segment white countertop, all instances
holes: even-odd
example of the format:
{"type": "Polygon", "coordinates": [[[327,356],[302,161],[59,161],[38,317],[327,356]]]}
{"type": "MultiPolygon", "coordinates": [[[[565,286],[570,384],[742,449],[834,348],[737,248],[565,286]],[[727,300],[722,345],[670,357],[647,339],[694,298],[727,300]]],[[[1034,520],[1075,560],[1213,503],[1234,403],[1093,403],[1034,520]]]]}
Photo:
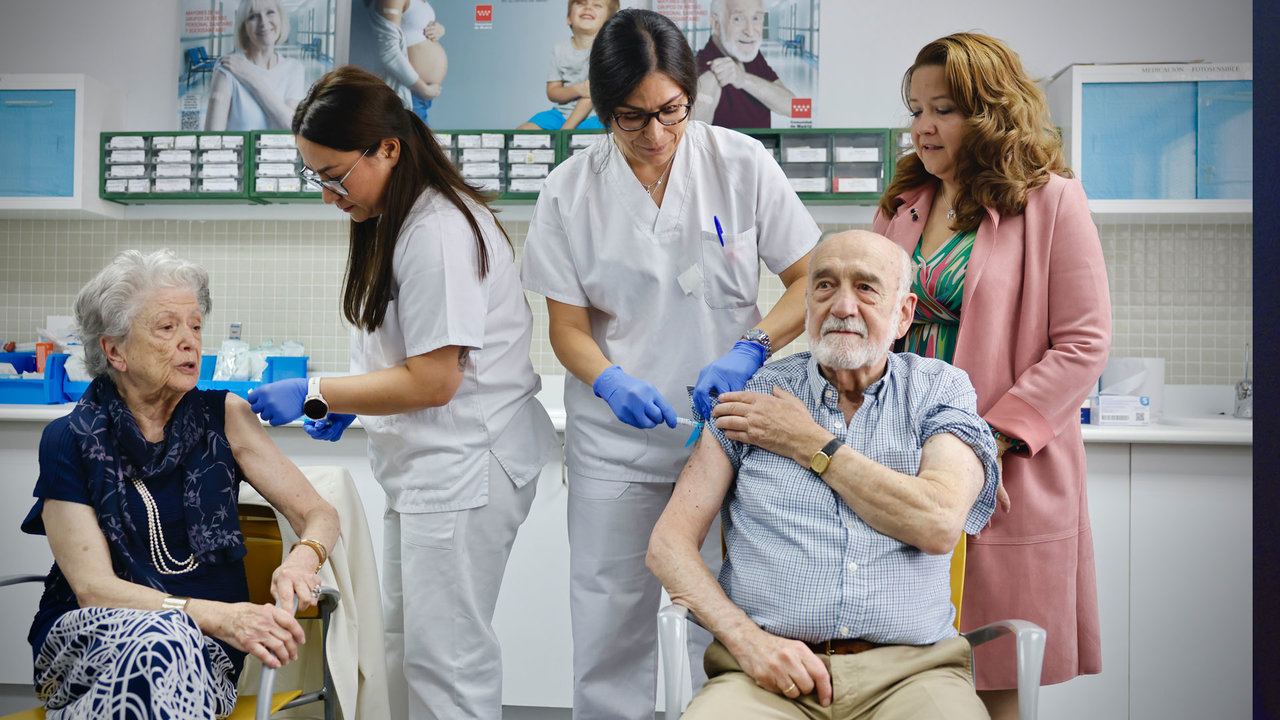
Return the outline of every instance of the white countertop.
{"type": "MultiPolygon", "coordinates": [[[[1108,426],[1086,425],[1081,428],[1086,443],[1131,444],[1174,444],[1253,445],[1253,421],[1233,418],[1223,406],[1223,397],[1229,398],[1230,388],[1215,386],[1168,386],[1166,390],[1165,413],[1158,422],[1144,426],[1108,426]]],[[[27,421],[48,422],[70,412],[74,403],[51,405],[0,405],[0,421],[27,421]]],[[[543,376],[543,390],[538,394],[558,431],[563,432],[566,424],[566,414],[562,406],[563,376],[543,376]]],[[[301,426],[300,420],[291,425],[301,426]]]]}

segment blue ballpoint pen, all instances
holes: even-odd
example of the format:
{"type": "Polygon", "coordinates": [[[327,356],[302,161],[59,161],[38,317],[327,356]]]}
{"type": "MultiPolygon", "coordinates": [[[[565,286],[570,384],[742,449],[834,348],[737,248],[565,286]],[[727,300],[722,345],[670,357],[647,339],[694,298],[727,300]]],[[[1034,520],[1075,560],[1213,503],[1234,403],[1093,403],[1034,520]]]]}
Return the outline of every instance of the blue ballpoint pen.
{"type": "Polygon", "coordinates": [[[717,216],[713,216],[713,219],[721,246],[724,247],[723,230],[720,222],[717,216]]]}

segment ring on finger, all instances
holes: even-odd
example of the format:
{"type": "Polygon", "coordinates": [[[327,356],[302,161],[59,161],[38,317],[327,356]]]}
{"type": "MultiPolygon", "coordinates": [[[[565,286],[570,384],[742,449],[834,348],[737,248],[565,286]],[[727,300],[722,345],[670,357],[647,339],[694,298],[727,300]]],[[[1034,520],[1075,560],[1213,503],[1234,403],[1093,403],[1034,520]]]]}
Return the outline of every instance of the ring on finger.
{"type": "Polygon", "coordinates": [[[311,588],[313,597],[317,598],[320,596],[322,588],[320,584],[317,584],[311,588]]]}
{"type": "Polygon", "coordinates": [[[783,691],[783,694],[789,696],[793,690],[797,690],[797,686],[794,681],[787,689],[783,691]]]}

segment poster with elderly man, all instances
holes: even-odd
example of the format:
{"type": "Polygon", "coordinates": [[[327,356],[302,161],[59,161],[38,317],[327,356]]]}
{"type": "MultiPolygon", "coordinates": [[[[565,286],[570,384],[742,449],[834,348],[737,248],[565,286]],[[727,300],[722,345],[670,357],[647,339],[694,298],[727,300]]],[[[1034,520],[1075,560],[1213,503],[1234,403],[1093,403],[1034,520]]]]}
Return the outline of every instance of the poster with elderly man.
{"type": "MultiPolygon", "coordinates": [[[[384,15],[393,20],[383,24],[404,34],[411,64],[418,49],[434,50],[437,62],[405,68],[401,82],[405,87],[425,83],[431,87],[429,126],[457,130],[518,127],[559,102],[547,94],[558,47],[570,43],[579,53],[590,47],[603,14],[612,15],[613,3],[606,0],[481,0],[477,3],[434,0],[351,0],[351,61],[387,75],[359,52],[370,42],[357,32],[368,24],[370,6],[393,11],[384,15]],[[599,22],[578,22],[578,2],[599,22]],[[448,58],[448,78],[442,82],[445,54],[448,58]]],[[[684,33],[696,58],[699,78],[693,118],[736,129],[810,127],[816,119],[821,0],[619,0],[616,7],[652,10],[668,16],[684,33]]]]}
{"type": "Polygon", "coordinates": [[[671,17],[684,28],[696,53],[699,75],[697,100],[693,111],[695,119],[733,128],[811,127],[817,83],[818,2],[805,0],[770,2],[763,0],[711,0],[705,4],[678,0],[655,0],[655,9],[671,17]]]}

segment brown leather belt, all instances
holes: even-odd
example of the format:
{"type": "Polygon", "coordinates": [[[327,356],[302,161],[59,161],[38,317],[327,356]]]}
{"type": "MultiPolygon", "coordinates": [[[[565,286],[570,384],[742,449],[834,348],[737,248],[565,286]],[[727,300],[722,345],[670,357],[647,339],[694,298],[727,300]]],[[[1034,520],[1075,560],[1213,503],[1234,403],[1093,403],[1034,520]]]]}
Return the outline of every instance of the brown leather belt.
{"type": "Polygon", "coordinates": [[[887,645],[858,639],[832,639],[821,643],[806,643],[811,650],[817,654],[838,655],[855,654],[886,646],[887,645]]]}

